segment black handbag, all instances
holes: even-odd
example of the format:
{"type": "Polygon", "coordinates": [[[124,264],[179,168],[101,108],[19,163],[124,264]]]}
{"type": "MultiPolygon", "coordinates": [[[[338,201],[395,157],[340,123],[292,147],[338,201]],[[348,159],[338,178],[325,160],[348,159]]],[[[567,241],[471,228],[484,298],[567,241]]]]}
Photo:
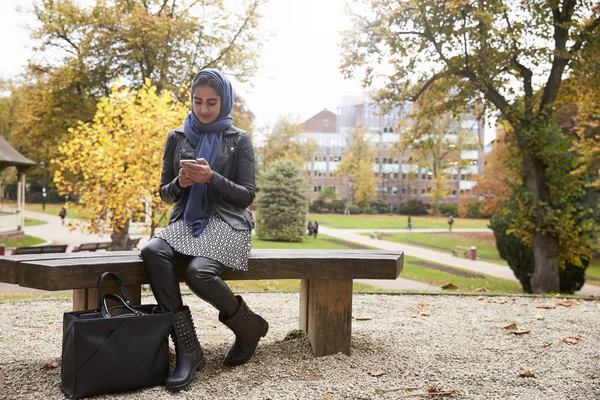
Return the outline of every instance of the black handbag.
{"type": "Polygon", "coordinates": [[[169,371],[168,336],[172,328],[173,313],[161,311],[156,305],[131,305],[125,286],[119,277],[111,272],[106,272],[98,279],[98,308],[94,310],[77,311],[64,313],[61,373],[61,383],[63,392],[72,399],[97,394],[130,390],[144,387],[164,385],[169,371]],[[102,283],[106,277],[112,277],[119,285],[122,297],[116,294],[102,295],[102,283]],[[107,299],[115,301],[119,304],[109,309],[107,305],[107,299]]]}

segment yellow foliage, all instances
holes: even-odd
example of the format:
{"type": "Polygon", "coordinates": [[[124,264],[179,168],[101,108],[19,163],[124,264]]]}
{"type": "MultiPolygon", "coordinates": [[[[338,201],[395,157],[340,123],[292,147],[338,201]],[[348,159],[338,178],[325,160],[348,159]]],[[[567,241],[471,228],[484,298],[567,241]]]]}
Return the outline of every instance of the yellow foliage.
{"type": "Polygon", "coordinates": [[[152,219],[152,225],[157,226],[161,217],[170,209],[161,200],[158,193],[164,144],[169,131],[181,125],[189,109],[177,102],[169,92],[158,93],[147,79],[145,83],[137,92],[113,86],[111,96],[102,98],[98,104],[93,123],[85,124],[80,122],[76,128],[68,130],[72,137],[59,148],[60,156],[53,161],[56,168],[54,181],[61,194],[72,194],[80,196],[79,209],[86,209],[89,216],[87,231],[97,233],[109,230],[120,231],[131,218],[142,220],[146,211],[152,219]]]}

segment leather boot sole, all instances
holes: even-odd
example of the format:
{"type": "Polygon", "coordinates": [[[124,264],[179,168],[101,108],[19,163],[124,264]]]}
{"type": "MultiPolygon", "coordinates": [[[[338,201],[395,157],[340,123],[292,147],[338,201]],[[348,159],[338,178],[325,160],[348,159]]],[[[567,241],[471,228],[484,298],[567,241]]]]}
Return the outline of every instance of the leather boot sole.
{"type": "Polygon", "coordinates": [[[179,391],[184,389],[189,386],[192,382],[193,381],[195,372],[198,371],[202,370],[205,366],[206,363],[204,358],[202,358],[202,360],[198,363],[194,369],[194,373],[190,374],[190,379],[187,381],[179,385],[175,386],[166,386],[167,390],[172,391],[179,391]]]}

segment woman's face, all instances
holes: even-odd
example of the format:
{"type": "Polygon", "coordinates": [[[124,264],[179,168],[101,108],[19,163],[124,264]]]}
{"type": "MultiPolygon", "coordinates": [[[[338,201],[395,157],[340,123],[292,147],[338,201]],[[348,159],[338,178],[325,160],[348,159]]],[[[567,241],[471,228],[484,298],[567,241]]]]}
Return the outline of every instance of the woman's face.
{"type": "Polygon", "coordinates": [[[209,86],[199,86],[195,88],[193,95],[193,109],[196,116],[202,123],[207,124],[214,122],[217,118],[220,112],[221,106],[221,97],[217,95],[216,91],[209,86]]]}

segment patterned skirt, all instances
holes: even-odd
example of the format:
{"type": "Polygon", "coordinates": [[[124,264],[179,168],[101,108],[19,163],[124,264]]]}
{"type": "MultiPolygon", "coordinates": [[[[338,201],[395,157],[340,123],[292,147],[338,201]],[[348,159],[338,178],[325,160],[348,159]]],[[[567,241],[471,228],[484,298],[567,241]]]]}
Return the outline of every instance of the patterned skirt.
{"type": "Polygon", "coordinates": [[[211,207],[208,211],[209,221],[203,232],[198,237],[194,237],[190,226],[185,223],[183,218],[174,222],[154,236],[164,240],[176,251],[185,255],[208,258],[221,263],[227,267],[238,270],[248,271],[248,258],[251,248],[251,230],[237,230],[233,228],[211,207]]]}

